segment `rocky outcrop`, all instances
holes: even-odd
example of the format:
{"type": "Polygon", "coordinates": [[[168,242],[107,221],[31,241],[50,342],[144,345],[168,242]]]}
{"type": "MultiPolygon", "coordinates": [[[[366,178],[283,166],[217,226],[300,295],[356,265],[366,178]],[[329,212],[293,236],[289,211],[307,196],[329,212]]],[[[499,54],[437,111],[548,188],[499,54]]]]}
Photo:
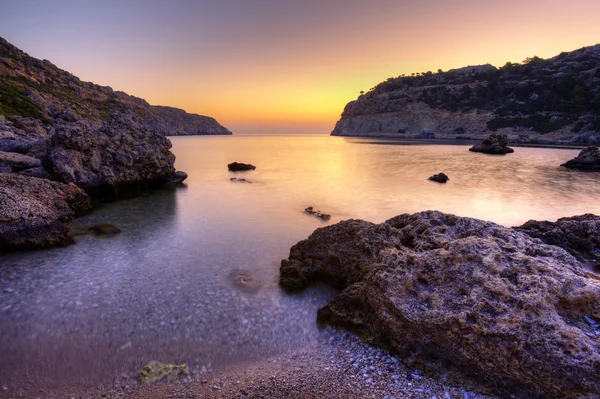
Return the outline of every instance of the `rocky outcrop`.
{"type": "Polygon", "coordinates": [[[440,173],[430,176],[428,180],[434,181],[440,183],[446,183],[449,179],[449,177],[444,173],[440,173]]]}
{"type": "Polygon", "coordinates": [[[256,166],[249,164],[234,162],[227,165],[229,171],[237,172],[238,171],[244,171],[255,170],[256,166]]]}
{"type": "Polygon", "coordinates": [[[573,169],[587,170],[591,170],[596,171],[600,170],[600,152],[599,147],[591,146],[581,151],[579,155],[575,158],[561,165],[561,166],[573,169]]]}
{"type": "Polygon", "coordinates": [[[303,289],[313,282],[323,281],[343,290],[317,313],[319,322],[342,325],[357,331],[366,339],[386,346],[404,355],[406,362],[432,371],[461,370],[482,379],[500,391],[527,397],[552,398],[590,398],[600,392],[600,332],[589,321],[600,322],[600,279],[585,271],[577,260],[560,248],[545,244],[521,232],[484,221],[430,211],[409,215],[401,215],[380,224],[350,220],[316,230],[309,238],[293,246],[288,259],[281,261],[280,285],[291,290],[303,289]]]}
{"type": "Polygon", "coordinates": [[[28,169],[40,167],[42,162],[39,159],[18,153],[12,152],[0,152],[0,173],[16,172],[28,169]]]}
{"type": "Polygon", "coordinates": [[[490,65],[472,66],[448,71],[426,72],[389,78],[347,104],[332,133],[335,136],[368,136],[410,138],[463,139],[480,139],[495,131],[508,134],[512,143],[600,144],[600,99],[597,95],[600,85],[600,44],[570,52],[545,60],[535,57],[529,58],[521,64],[508,63],[499,69],[490,65]]]}
{"type": "Polygon", "coordinates": [[[555,222],[530,220],[524,224],[514,228],[532,237],[541,239],[544,243],[561,247],[573,255],[581,262],[590,266],[600,268],[600,216],[590,214],[578,215],[580,216],[567,217],[559,219],[555,222]]]}
{"type": "Polygon", "coordinates": [[[508,147],[508,143],[507,136],[504,134],[493,133],[488,136],[479,144],[473,146],[473,147],[468,150],[474,152],[479,152],[488,154],[501,155],[515,152],[512,148],[508,147]]]}
{"type": "Polygon", "coordinates": [[[107,199],[116,199],[138,193],[152,185],[166,183],[174,174],[174,155],[170,152],[171,142],[161,134],[147,129],[135,121],[130,113],[112,115],[107,122],[102,124],[91,124],[83,121],[72,123],[61,123],[55,125],[47,146],[45,156],[52,170],[55,180],[66,183],[73,183],[82,188],[92,196],[107,199]]]}
{"type": "Polygon", "coordinates": [[[73,216],[89,211],[91,206],[89,197],[80,189],[72,184],[63,184],[42,179],[28,177],[10,173],[0,174],[0,250],[39,247],[47,247],[62,244],[69,242],[68,234],[73,216]]]}
{"type": "Polygon", "coordinates": [[[114,112],[131,112],[142,126],[148,131],[165,135],[201,135],[232,134],[229,130],[220,125],[216,120],[210,117],[186,113],[182,110],[170,107],[152,106],[144,100],[110,88],[83,81],[70,73],[60,69],[47,60],[38,60],[28,55],[0,38],[0,114],[12,118],[21,116],[43,121],[47,123],[58,122],[76,122],[82,118],[95,121],[105,120],[114,112]]]}

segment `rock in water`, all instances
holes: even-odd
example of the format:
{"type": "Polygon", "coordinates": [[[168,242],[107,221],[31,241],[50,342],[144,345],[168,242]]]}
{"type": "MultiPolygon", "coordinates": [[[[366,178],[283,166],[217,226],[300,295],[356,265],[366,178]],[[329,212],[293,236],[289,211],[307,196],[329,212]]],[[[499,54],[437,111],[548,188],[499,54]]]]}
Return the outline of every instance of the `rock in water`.
{"type": "Polygon", "coordinates": [[[109,199],[116,199],[138,193],[153,185],[167,182],[174,172],[174,155],[170,152],[171,142],[160,133],[149,131],[137,123],[130,114],[115,114],[105,123],[98,126],[84,121],[73,123],[60,123],[56,125],[47,148],[47,157],[52,166],[56,180],[67,183],[73,182],[94,197],[109,199]]]}
{"type": "Polygon", "coordinates": [[[596,322],[600,321],[600,280],[584,270],[579,262],[561,248],[545,244],[518,231],[488,222],[431,211],[400,215],[381,224],[350,220],[316,230],[309,238],[293,246],[288,259],[281,261],[280,284],[289,289],[302,289],[314,281],[323,281],[343,290],[318,312],[318,321],[346,326],[357,331],[368,340],[387,346],[404,355],[408,363],[425,366],[432,370],[456,369],[473,373],[504,392],[517,392],[534,397],[589,398],[600,392],[600,338],[584,317],[596,322]]]}
{"type": "Polygon", "coordinates": [[[597,171],[600,170],[600,151],[598,147],[592,146],[581,151],[579,155],[575,158],[561,165],[568,168],[584,170],[593,170],[597,171]]]}
{"type": "Polygon", "coordinates": [[[442,173],[440,173],[429,177],[429,180],[441,183],[446,183],[449,179],[449,178],[446,174],[442,173]]]}
{"type": "Polygon", "coordinates": [[[67,185],[42,179],[12,174],[0,174],[0,249],[10,249],[40,247],[48,247],[69,242],[67,235],[69,231],[72,219],[77,214],[83,213],[91,209],[90,199],[82,190],[72,184],[67,185]]]}
{"type": "Polygon", "coordinates": [[[513,149],[507,146],[508,143],[506,134],[492,133],[483,140],[480,144],[476,145],[469,149],[470,151],[475,152],[480,152],[482,153],[499,155],[502,154],[512,153],[515,151],[513,149]]]}
{"type": "Polygon", "coordinates": [[[175,171],[167,180],[167,182],[170,183],[177,184],[182,183],[186,180],[188,176],[186,172],[180,171],[175,171]]]}
{"type": "Polygon", "coordinates": [[[559,219],[555,222],[530,220],[524,224],[514,228],[523,232],[534,238],[538,238],[547,244],[558,246],[566,250],[583,263],[597,267],[600,266],[600,216],[589,214],[585,214],[579,216],[567,217],[559,219]]]}
{"type": "Polygon", "coordinates": [[[145,383],[149,383],[164,379],[170,379],[182,375],[189,375],[189,370],[186,364],[179,365],[165,364],[155,361],[153,361],[138,371],[137,376],[140,381],[145,383]]]}
{"type": "Polygon", "coordinates": [[[255,170],[256,166],[249,164],[234,162],[229,164],[228,165],[228,170],[236,172],[237,171],[242,171],[255,170]]]}

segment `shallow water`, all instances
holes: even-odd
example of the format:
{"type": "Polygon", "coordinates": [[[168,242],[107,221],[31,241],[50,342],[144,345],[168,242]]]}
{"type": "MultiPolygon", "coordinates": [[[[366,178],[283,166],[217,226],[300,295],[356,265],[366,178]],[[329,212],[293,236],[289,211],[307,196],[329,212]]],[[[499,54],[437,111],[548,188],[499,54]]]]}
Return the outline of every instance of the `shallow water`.
{"type": "Polygon", "coordinates": [[[279,263],[294,243],[308,236],[315,228],[353,217],[379,222],[402,213],[432,209],[494,221],[510,227],[530,219],[554,220],[563,216],[600,212],[600,174],[571,171],[558,166],[577,155],[579,150],[563,149],[517,148],[514,154],[498,156],[470,153],[467,145],[390,145],[387,141],[319,136],[235,136],[172,138],[178,168],[190,174],[185,187],[159,190],[150,196],[109,204],[75,222],[78,228],[100,223],[114,223],[124,230],[120,235],[104,238],[79,236],[75,245],[66,248],[0,255],[0,384],[10,390],[28,385],[45,389],[60,386],[90,385],[109,381],[114,377],[133,375],[138,368],[152,360],[189,364],[194,375],[234,362],[257,359],[306,344],[320,335],[315,322],[316,309],[327,301],[334,291],[326,287],[315,287],[301,295],[285,295],[277,285],[279,263]],[[240,173],[227,172],[226,164],[235,161],[253,163],[258,170],[240,173]],[[323,221],[302,211],[308,205],[332,215],[330,221],[323,221]],[[451,179],[446,185],[427,181],[427,176],[444,171],[451,179]],[[249,183],[229,181],[234,176],[253,181],[249,183]]]}

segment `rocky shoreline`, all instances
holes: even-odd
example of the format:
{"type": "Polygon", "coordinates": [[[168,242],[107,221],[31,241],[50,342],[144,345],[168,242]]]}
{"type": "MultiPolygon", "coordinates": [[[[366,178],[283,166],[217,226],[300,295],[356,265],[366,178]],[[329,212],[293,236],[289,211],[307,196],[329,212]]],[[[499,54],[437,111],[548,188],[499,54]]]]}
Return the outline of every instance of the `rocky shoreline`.
{"type": "Polygon", "coordinates": [[[0,144],[4,151],[0,151],[0,244],[0,250],[8,250],[51,246],[65,244],[71,241],[68,235],[73,217],[92,210],[92,202],[116,200],[145,193],[153,187],[165,184],[180,184],[188,175],[174,168],[175,157],[170,150],[172,144],[166,137],[143,127],[132,113],[115,113],[105,123],[81,119],[57,121],[49,127],[44,127],[39,120],[28,118],[17,118],[13,123],[0,118],[0,144]]]}

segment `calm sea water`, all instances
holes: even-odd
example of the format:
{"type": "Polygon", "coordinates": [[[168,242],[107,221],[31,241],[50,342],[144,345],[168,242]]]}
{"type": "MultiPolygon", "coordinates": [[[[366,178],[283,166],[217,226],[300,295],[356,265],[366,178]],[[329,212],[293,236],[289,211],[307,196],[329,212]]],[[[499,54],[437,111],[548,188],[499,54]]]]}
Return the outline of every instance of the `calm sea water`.
{"type": "Polygon", "coordinates": [[[392,145],[385,141],[320,136],[233,136],[226,137],[178,137],[172,139],[177,168],[190,174],[185,187],[159,190],[150,196],[109,204],[75,222],[78,228],[100,223],[116,223],[124,232],[112,238],[79,237],[75,245],[65,248],[0,255],[0,384],[10,390],[27,385],[46,388],[96,384],[121,376],[132,376],[138,368],[152,360],[189,364],[195,375],[235,362],[258,359],[309,343],[321,334],[315,324],[316,311],[334,292],[326,287],[315,287],[300,295],[286,295],[277,285],[279,263],[293,244],[309,235],[316,228],[352,217],[381,222],[397,214],[432,209],[494,221],[510,227],[530,219],[549,219],[584,213],[600,213],[600,174],[566,170],[558,165],[576,156],[579,150],[563,149],[518,148],[513,155],[497,156],[469,153],[467,145],[392,145]],[[235,174],[227,171],[227,164],[234,161],[253,163],[258,170],[235,174]],[[309,205],[333,216],[326,222],[302,212],[309,205]],[[445,185],[427,181],[428,176],[443,171],[452,179],[445,185]],[[253,183],[230,182],[233,176],[245,178],[253,183]]]}

